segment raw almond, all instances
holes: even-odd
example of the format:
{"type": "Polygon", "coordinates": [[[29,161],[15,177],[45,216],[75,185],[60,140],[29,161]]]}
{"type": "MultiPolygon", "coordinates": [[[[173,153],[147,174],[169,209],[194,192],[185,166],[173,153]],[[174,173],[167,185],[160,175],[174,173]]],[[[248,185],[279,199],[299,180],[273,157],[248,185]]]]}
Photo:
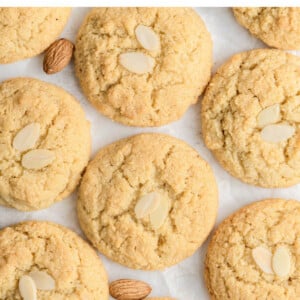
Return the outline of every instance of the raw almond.
{"type": "Polygon", "coordinates": [[[138,41],[144,49],[151,51],[156,51],[159,49],[160,45],[160,41],[158,36],[150,27],[143,25],[138,25],[135,30],[136,37],[138,41]]]}
{"type": "Polygon", "coordinates": [[[144,218],[155,210],[156,210],[159,204],[160,199],[159,194],[155,192],[151,192],[151,193],[145,195],[139,199],[135,207],[135,214],[138,219],[144,218]]]}
{"type": "Polygon", "coordinates": [[[291,264],[290,254],[287,248],[282,246],[278,248],[277,248],[273,256],[272,262],[272,266],[274,271],[278,276],[283,277],[287,276],[290,272],[291,264]]]}
{"type": "Polygon", "coordinates": [[[52,74],[56,73],[60,71],[67,66],[71,59],[73,54],[74,46],[72,42],[66,39],[62,38],[62,39],[57,40],[50,45],[45,52],[45,54],[43,64],[43,68],[44,72],[48,74],[52,74]]]}
{"type": "Polygon", "coordinates": [[[288,139],[293,136],[295,132],[295,128],[292,126],[285,124],[281,123],[283,124],[278,124],[268,125],[262,129],[261,134],[261,138],[265,141],[271,143],[276,143],[284,141],[288,139]]]}
{"type": "Polygon", "coordinates": [[[55,282],[53,278],[47,273],[43,271],[31,271],[33,272],[29,273],[29,276],[33,279],[37,289],[42,290],[51,290],[55,289],[55,282]]]}
{"type": "Polygon", "coordinates": [[[153,68],[155,64],[155,60],[151,57],[145,54],[137,52],[127,52],[129,53],[124,53],[120,55],[119,59],[122,66],[131,72],[138,74],[143,74],[147,73],[152,72],[153,68]]]}
{"type": "Polygon", "coordinates": [[[19,281],[19,290],[20,294],[23,299],[24,300],[37,300],[37,290],[35,284],[33,280],[30,276],[25,275],[21,277],[19,281]]]}
{"type": "Polygon", "coordinates": [[[41,169],[52,163],[55,158],[55,156],[53,152],[49,150],[43,149],[36,149],[30,151],[23,155],[22,160],[22,166],[28,169],[32,169],[37,170],[41,169]]]}
{"type": "Polygon", "coordinates": [[[150,215],[150,222],[153,229],[158,229],[162,226],[166,219],[168,215],[170,207],[170,202],[168,198],[161,198],[159,202],[159,204],[156,210],[153,211],[150,215]]]}
{"type": "Polygon", "coordinates": [[[119,300],[136,300],[143,299],[150,294],[151,290],[152,290],[150,286],[146,283],[142,281],[137,280],[125,279],[121,279],[112,282],[109,287],[110,295],[115,298],[119,300]]]}
{"type": "Polygon", "coordinates": [[[13,141],[13,146],[16,150],[21,151],[25,151],[30,149],[34,147],[40,135],[40,125],[37,123],[32,123],[27,125],[18,132],[13,141]]]}
{"type": "Polygon", "coordinates": [[[252,251],[252,256],[255,262],[259,267],[262,271],[268,274],[273,274],[272,265],[272,252],[267,249],[263,247],[260,246],[255,248],[252,251]]]}
{"type": "Polygon", "coordinates": [[[258,116],[257,119],[258,126],[262,128],[263,127],[267,125],[276,123],[281,120],[280,111],[280,105],[277,103],[266,108],[261,111],[258,116]]]}

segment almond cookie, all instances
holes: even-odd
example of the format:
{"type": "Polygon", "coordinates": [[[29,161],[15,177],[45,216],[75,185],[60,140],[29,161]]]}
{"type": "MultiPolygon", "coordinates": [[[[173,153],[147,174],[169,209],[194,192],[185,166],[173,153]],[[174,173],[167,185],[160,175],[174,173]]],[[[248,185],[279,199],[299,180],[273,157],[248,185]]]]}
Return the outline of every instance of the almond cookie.
{"type": "Polygon", "coordinates": [[[239,23],[247,29],[255,36],[263,41],[263,42],[272,47],[289,50],[296,49],[300,49],[300,8],[294,7],[242,7],[238,8],[233,8],[234,15],[239,23]]]}
{"type": "Polygon", "coordinates": [[[300,297],[300,249],[299,245],[300,229],[300,203],[294,200],[268,199],[251,204],[239,210],[222,222],[217,229],[208,247],[205,264],[205,279],[211,298],[215,300],[260,299],[293,300],[300,297]]]}
{"type": "Polygon", "coordinates": [[[150,133],[133,136],[114,143],[103,148],[89,164],[81,182],[77,207],[80,224],[87,237],[99,251],[111,259],[130,268],[149,270],[161,269],[175,264],[191,255],[200,247],[213,227],[217,213],[218,199],[216,182],[210,166],[203,160],[195,150],[182,141],[167,135],[150,133]]]}
{"type": "Polygon", "coordinates": [[[114,120],[130,126],[159,126],[177,120],[183,115],[190,105],[196,103],[209,79],[212,65],[212,43],[210,35],[201,19],[193,9],[187,8],[95,8],[88,14],[79,31],[76,42],[75,61],[76,73],[84,93],[95,108],[106,116],[114,120]]]}
{"type": "Polygon", "coordinates": [[[0,43],[0,64],[10,63],[37,55],[44,51],[60,34],[66,24],[72,8],[20,8],[14,7],[12,8],[0,8],[0,34],[1,38],[0,43]]]}
{"type": "Polygon", "coordinates": [[[88,162],[91,147],[90,126],[81,107],[75,98],[62,89],[50,84],[32,78],[17,78],[0,83],[0,204],[22,210],[35,210],[45,208],[69,195],[75,188],[79,181],[82,172],[88,162]]]}
{"type": "Polygon", "coordinates": [[[202,128],[204,140],[207,146],[211,150],[224,168],[234,176],[247,183],[269,188],[274,187],[285,187],[293,185],[300,181],[300,137],[299,132],[300,112],[299,108],[300,100],[300,58],[279,50],[259,49],[234,55],[230,60],[220,67],[207,88],[202,104],[202,128]]]}
{"type": "Polygon", "coordinates": [[[31,221],[17,224],[11,227],[6,227],[0,231],[0,251],[1,255],[0,264],[0,299],[5,299],[10,300],[17,299],[32,300],[36,299],[43,300],[49,299],[54,300],[68,299],[73,300],[89,299],[90,300],[108,300],[108,282],[106,272],[99,258],[94,250],[84,241],[80,237],[70,230],[62,226],[48,222],[31,221]]]}

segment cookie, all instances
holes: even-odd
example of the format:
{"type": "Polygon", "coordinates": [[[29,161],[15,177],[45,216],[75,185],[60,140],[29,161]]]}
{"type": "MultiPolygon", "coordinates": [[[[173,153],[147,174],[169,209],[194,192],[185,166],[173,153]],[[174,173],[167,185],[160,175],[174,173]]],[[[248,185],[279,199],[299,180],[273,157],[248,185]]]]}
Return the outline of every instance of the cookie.
{"type": "MultiPolygon", "coordinates": [[[[0,298],[9,300],[16,299],[23,299],[20,295],[28,286],[19,287],[27,276],[33,277],[37,290],[37,298],[42,300],[47,299],[55,300],[62,299],[99,299],[103,300],[108,299],[108,282],[106,272],[99,258],[94,250],[84,241],[72,231],[57,224],[47,222],[33,221],[29,221],[5,228],[0,231],[0,249],[1,255],[0,266],[1,270],[0,275],[0,298]],[[45,282],[40,282],[43,278],[45,282]]],[[[33,297],[25,299],[37,299],[33,297]]]]}
{"type": "Polygon", "coordinates": [[[202,130],[205,143],[221,164],[229,173],[247,183],[267,188],[286,187],[300,182],[300,134],[299,130],[300,114],[299,106],[300,102],[300,58],[279,50],[259,49],[234,55],[228,62],[221,66],[209,84],[202,103],[202,130]]]}
{"type": "Polygon", "coordinates": [[[193,9],[187,8],[95,8],[88,14],[79,31],[76,42],[75,61],[76,73],[84,93],[97,110],[106,116],[118,122],[132,126],[159,126],[177,120],[183,115],[190,105],[196,103],[209,79],[212,65],[212,43],[210,35],[201,19],[193,9]]]}
{"type": "Polygon", "coordinates": [[[69,195],[75,188],[81,178],[81,174],[88,162],[91,147],[90,126],[81,107],[75,98],[62,89],[50,84],[32,78],[17,78],[3,82],[0,86],[0,204],[22,210],[35,210],[45,208],[69,195]]]}
{"type": "Polygon", "coordinates": [[[67,22],[72,8],[32,8],[26,7],[20,8],[14,7],[12,8],[0,8],[0,34],[1,38],[0,45],[0,64],[11,63],[20,60],[38,55],[42,52],[59,36],[67,22]]]}
{"type": "Polygon", "coordinates": [[[103,148],[89,164],[83,177],[80,188],[77,206],[80,225],[87,237],[99,251],[114,261],[134,269],[152,270],[161,269],[175,264],[191,255],[200,247],[213,227],[217,212],[218,201],[216,181],[210,167],[199,155],[195,150],[182,141],[167,135],[150,133],[133,136],[116,142],[103,148]]]}
{"type": "Polygon", "coordinates": [[[299,245],[300,229],[300,202],[293,200],[269,199],[251,204],[239,210],[222,222],[214,234],[208,248],[205,264],[205,279],[211,298],[215,300],[256,299],[265,299],[290,300],[299,298],[300,282],[300,249],[299,245]]]}
{"type": "Polygon", "coordinates": [[[281,49],[291,50],[292,49],[300,49],[300,7],[241,7],[239,8],[233,8],[234,15],[238,22],[247,29],[248,29],[250,33],[260,39],[269,46],[281,49]]]}

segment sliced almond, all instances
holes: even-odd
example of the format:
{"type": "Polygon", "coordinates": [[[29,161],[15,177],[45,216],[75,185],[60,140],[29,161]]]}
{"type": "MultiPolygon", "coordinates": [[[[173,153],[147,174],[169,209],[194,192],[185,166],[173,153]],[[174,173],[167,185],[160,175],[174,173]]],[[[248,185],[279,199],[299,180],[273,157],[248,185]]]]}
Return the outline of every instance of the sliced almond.
{"type": "Polygon", "coordinates": [[[276,123],[281,120],[280,109],[280,104],[277,103],[266,108],[261,111],[258,116],[257,119],[258,126],[262,128],[263,127],[267,125],[276,123]]]}
{"type": "Polygon", "coordinates": [[[152,226],[153,229],[158,229],[162,226],[166,219],[168,215],[170,207],[170,202],[168,198],[161,198],[159,202],[159,204],[156,210],[153,211],[150,215],[150,222],[152,226]]]}
{"type": "Polygon", "coordinates": [[[135,30],[136,37],[138,41],[144,49],[151,51],[157,51],[160,47],[160,42],[159,37],[150,27],[143,25],[138,25],[135,30]]]}
{"type": "Polygon", "coordinates": [[[273,256],[272,262],[272,266],[274,271],[278,276],[283,277],[289,275],[291,266],[291,261],[290,254],[287,248],[282,246],[278,248],[277,248],[273,256]]]}
{"type": "Polygon", "coordinates": [[[280,124],[268,125],[262,129],[261,134],[261,138],[265,141],[271,143],[276,143],[287,140],[295,134],[295,128],[292,126],[285,124],[280,124]]]}
{"type": "Polygon", "coordinates": [[[158,208],[158,207],[160,200],[159,194],[155,192],[153,192],[148,194],[147,194],[140,198],[137,203],[135,207],[135,214],[138,219],[144,218],[158,208]]]}
{"type": "Polygon", "coordinates": [[[155,60],[151,57],[145,54],[137,52],[127,52],[129,53],[124,53],[120,55],[119,60],[120,58],[120,64],[125,68],[131,72],[138,74],[143,74],[147,73],[152,72],[153,68],[155,64],[155,60]]]}
{"type": "Polygon", "coordinates": [[[43,168],[52,163],[55,158],[55,154],[52,151],[44,149],[36,149],[28,152],[22,157],[22,165],[24,168],[38,170],[43,168]]]}
{"type": "Polygon", "coordinates": [[[255,248],[252,251],[252,256],[255,262],[260,268],[262,271],[268,274],[273,274],[272,265],[272,252],[267,249],[263,247],[260,246],[255,248]]]}
{"type": "Polygon", "coordinates": [[[34,271],[28,274],[33,279],[37,289],[42,290],[51,290],[55,289],[55,281],[47,272],[41,271],[34,271]]]}
{"type": "Polygon", "coordinates": [[[16,150],[21,151],[25,151],[30,149],[34,147],[40,135],[40,125],[37,123],[32,123],[27,125],[18,132],[13,141],[13,146],[16,150]]]}
{"type": "Polygon", "coordinates": [[[36,300],[37,298],[37,290],[34,282],[32,278],[26,275],[25,275],[21,277],[19,281],[19,290],[20,294],[23,299],[24,300],[36,300]]]}

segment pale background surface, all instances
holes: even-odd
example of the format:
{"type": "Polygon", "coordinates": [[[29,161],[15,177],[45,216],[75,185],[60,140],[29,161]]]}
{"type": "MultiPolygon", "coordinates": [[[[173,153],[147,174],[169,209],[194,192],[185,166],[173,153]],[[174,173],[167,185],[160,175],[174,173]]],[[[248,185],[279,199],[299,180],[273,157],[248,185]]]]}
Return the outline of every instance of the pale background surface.
{"type": "MultiPolygon", "coordinates": [[[[192,146],[211,164],[217,179],[220,197],[220,204],[218,218],[218,223],[235,210],[253,201],[268,197],[274,197],[297,198],[300,191],[300,185],[285,189],[265,189],[249,186],[233,178],[221,168],[204,145],[201,137],[199,112],[201,104],[193,105],[180,121],[158,128],[131,128],[115,123],[99,114],[85,99],[74,76],[73,65],[68,66],[64,71],[54,75],[46,75],[42,70],[42,55],[18,63],[7,65],[0,65],[0,81],[14,77],[23,76],[30,76],[59,85],[74,95],[81,103],[92,126],[93,156],[99,148],[121,138],[142,132],[160,132],[169,134],[184,140],[192,146]]],[[[203,279],[203,263],[207,242],[194,255],[181,263],[162,272],[147,272],[131,270],[102,257],[111,281],[120,278],[131,278],[145,280],[153,286],[153,296],[172,296],[182,300],[204,300],[208,298],[203,279]]],[[[206,23],[208,29],[212,35],[214,46],[214,71],[233,54],[242,51],[255,48],[266,47],[263,43],[249,35],[247,31],[237,24],[229,8],[198,8],[197,10],[206,23]]],[[[76,216],[75,204],[76,194],[45,210],[29,213],[25,213],[10,209],[0,207],[0,224],[1,228],[20,221],[33,219],[54,221],[66,226],[82,235],[76,216]]],[[[62,36],[75,41],[76,33],[85,15],[89,9],[85,8],[74,8],[68,24],[62,36]]]]}

